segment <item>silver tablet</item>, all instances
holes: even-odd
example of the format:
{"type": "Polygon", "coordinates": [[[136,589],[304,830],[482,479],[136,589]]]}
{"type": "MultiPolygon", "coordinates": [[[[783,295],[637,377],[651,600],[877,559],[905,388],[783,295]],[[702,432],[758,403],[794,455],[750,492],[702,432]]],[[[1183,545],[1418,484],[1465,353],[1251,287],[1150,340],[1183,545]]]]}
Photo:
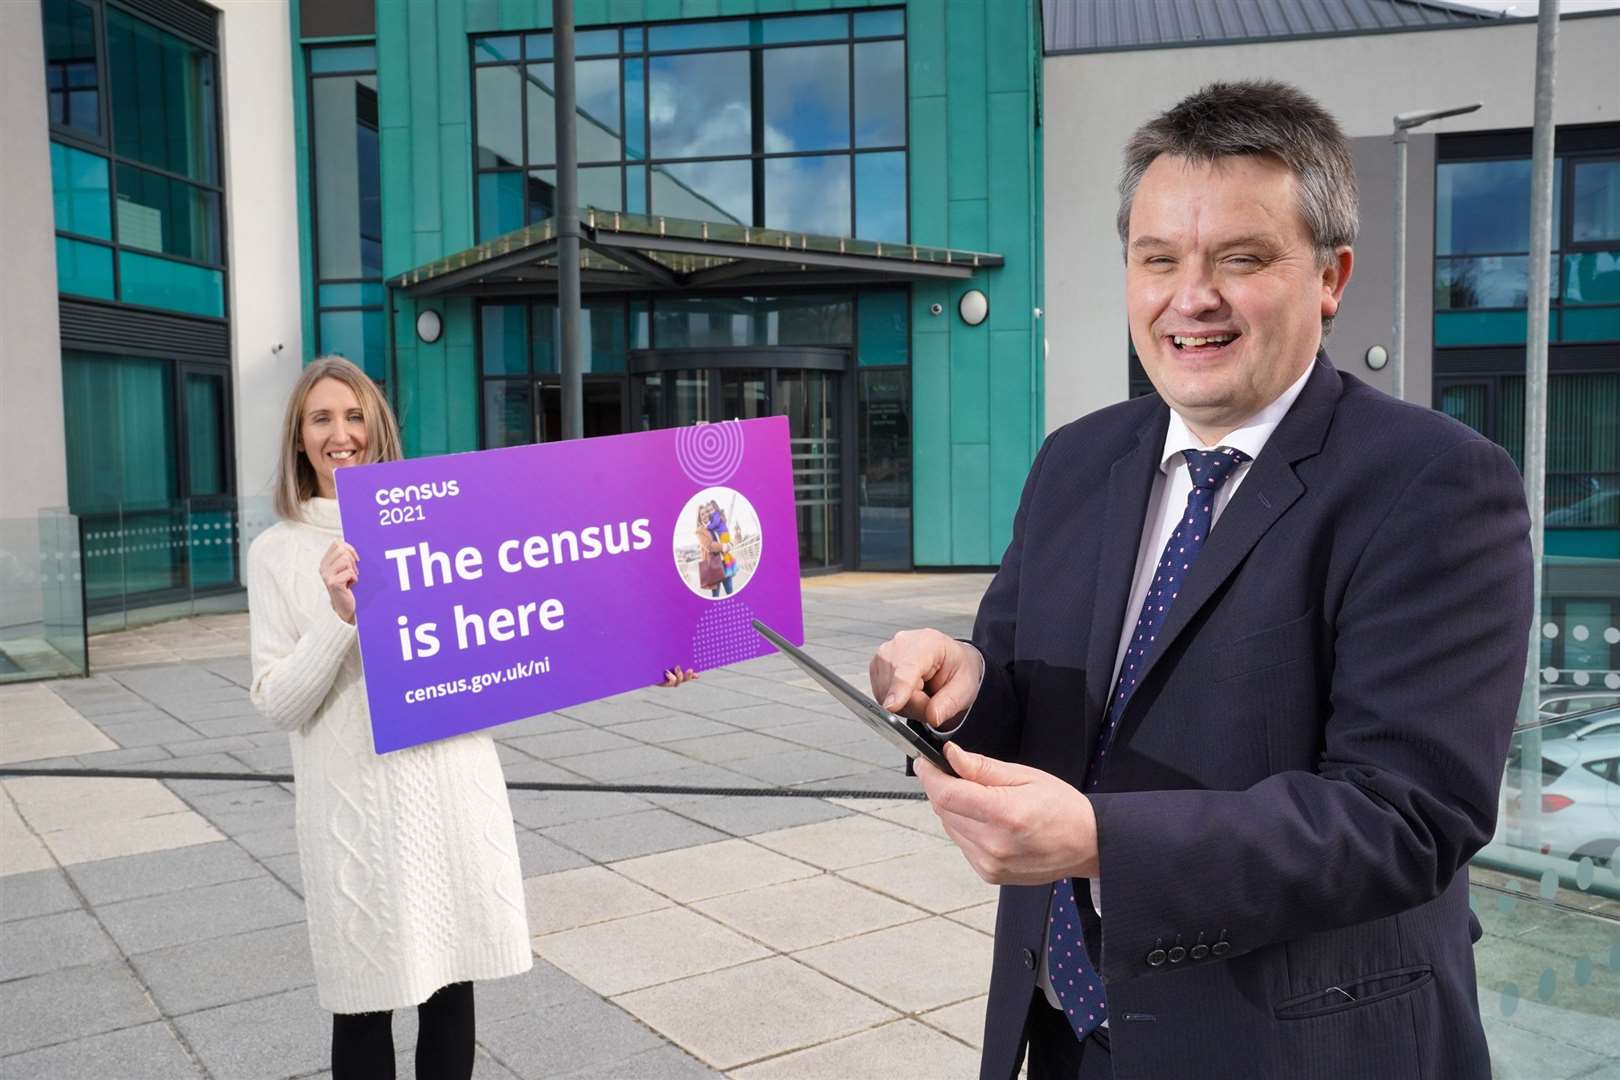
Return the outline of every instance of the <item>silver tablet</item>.
{"type": "Polygon", "coordinates": [[[956,776],[940,748],[921,723],[898,716],[885,710],[868,696],[859,691],[818,661],[758,620],[752,620],[753,628],[798,665],[830,694],[852,713],[910,757],[922,757],[948,775],[956,776]]]}

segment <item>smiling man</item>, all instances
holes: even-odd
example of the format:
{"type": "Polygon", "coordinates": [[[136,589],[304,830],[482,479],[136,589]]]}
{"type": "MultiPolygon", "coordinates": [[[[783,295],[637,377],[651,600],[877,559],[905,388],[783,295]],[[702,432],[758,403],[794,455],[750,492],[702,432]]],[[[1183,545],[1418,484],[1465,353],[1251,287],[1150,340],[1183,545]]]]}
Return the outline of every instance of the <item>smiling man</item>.
{"type": "Polygon", "coordinates": [[[1488,1078],[1490,1070],[1476,996],[1466,862],[1490,838],[1528,644],[1532,566],[1521,478],[1503,450],[1435,411],[1395,401],[1334,368],[1320,348],[1352,273],[1357,216],[1353,163],[1335,120],[1297,89],[1260,82],[1214,84],[1143,126],[1126,147],[1119,216],[1132,340],[1157,393],[1099,411],[1053,432],[1034,461],[1000,570],[982,601],[971,644],[928,630],[905,631],[880,648],[870,667],[876,697],[939,730],[959,779],[919,762],[917,770],[947,831],[982,878],[1002,885],[981,1077],[1012,1078],[1028,1048],[1030,1078],[1488,1078]]]}

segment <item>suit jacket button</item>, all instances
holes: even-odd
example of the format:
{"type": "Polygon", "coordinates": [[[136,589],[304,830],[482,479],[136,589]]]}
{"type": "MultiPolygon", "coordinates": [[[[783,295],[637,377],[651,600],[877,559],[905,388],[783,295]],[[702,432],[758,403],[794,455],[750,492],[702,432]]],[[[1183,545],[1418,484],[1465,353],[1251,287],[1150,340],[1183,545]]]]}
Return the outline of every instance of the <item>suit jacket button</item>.
{"type": "Polygon", "coordinates": [[[1215,943],[1211,948],[1211,954],[1215,957],[1219,958],[1227,954],[1230,950],[1231,946],[1229,942],[1223,940],[1215,943]]]}
{"type": "Polygon", "coordinates": [[[1190,951],[1190,957],[1196,961],[1204,959],[1210,952],[1209,946],[1199,943],[1192,947],[1190,951]]]}
{"type": "Polygon", "coordinates": [[[1156,948],[1147,954],[1146,958],[1146,963],[1151,967],[1155,967],[1162,966],[1166,960],[1166,951],[1161,948],[1156,948]]]}
{"type": "Polygon", "coordinates": [[[1187,950],[1183,947],[1178,945],[1171,948],[1168,952],[1168,959],[1171,964],[1178,964],[1186,958],[1187,950]]]}
{"type": "Polygon", "coordinates": [[[1036,969],[1036,956],[1033,950],[1026,948],[1022,951],[1022,956],[1024,964],[1027,969],[1032,971],[1036,969]]]}

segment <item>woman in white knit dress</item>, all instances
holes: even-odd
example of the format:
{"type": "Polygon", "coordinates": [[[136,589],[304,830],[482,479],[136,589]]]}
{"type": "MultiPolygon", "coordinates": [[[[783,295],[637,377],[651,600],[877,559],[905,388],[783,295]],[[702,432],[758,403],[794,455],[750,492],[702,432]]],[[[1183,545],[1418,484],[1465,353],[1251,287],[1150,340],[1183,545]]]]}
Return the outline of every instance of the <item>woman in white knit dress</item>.
{"type": "Polygon", "coordinates": [[[274,725],[290,733],[295,781],[296,829],[320,1004],[334,1013],[332,1061],[333,1080],[395,1076],[390,1010],[418,1005],[420,1022],[415,1071],[420,1080],[470,1077],[474,1053],[473,982],[529,971],[532,958],[515,833],[501,767],[490,735],[478,732],[378,755],[373,749],[350,587],[360,572],[356,554],[342,539],[332,474],[346,465],[401,457],[397,426],[386,402],[366,374],[346,360],[326,357],[305,368],[287,405],[274,496],[279,522],[256,540],[248,558],[254,704],[274,725]]]}

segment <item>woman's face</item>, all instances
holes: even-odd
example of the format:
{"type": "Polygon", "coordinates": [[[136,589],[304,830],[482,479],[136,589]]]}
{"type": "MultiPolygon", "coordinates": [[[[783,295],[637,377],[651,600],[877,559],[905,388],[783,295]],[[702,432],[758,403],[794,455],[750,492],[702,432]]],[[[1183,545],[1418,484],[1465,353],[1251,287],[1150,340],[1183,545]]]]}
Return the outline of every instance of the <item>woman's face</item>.
{"type": "Polygon", "coordinates": [[[367,444],[367,429],[359,401],[350,387],[337,379],[325,378],[316,383],[306,396],[300,426],[298,448],[314,468],[319,496],[327,498],[336,498],[334,474],[337,469],[364,461],[367,444]]]}

